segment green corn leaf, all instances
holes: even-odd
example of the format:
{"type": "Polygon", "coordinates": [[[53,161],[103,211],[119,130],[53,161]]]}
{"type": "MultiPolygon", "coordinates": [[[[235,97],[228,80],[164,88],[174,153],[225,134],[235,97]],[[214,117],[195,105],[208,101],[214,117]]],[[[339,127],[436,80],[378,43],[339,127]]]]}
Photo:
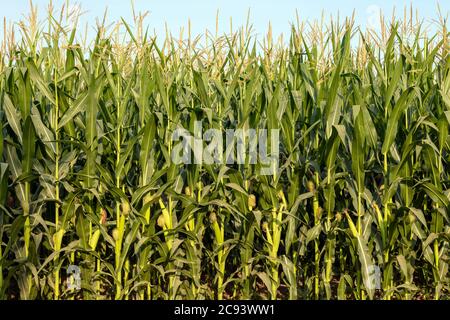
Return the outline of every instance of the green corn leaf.
{"type": "MultiPolygon", "coordinates": [[[[393,95],[396,88],[398,87],[399,81],[403,71],[403,62],[401,58],[400,58],[395,65],[395,68],[386,93],[385,100],[385,109],[387,109],[390,105],[391,99],[393,95]]],[[[391,37],[390,41],[393,41],[393,37],[391,37]]]]}
{"type": "Polygon", "coordinates": [[[75,116],[79,113],[81,113],[85,111],[87,101],[88,97],[89,94],[84,94],[79,98],[73,102],[73,103],[66,111],[61,118],[58,123],[58,130],[63,127],[69,122],[72,121],[75,116]]]}
{"type": "Polygon", "coordinates": [[[363,193],[364,191],[364,187],[365,171],[364,167],[365,159],[365,140],[364,127],[363,120],[364,122],[363,114],[360,110],[356,116],[355,123],[355,129],[354,136],[352,144],[352,168],[353,174],[355,178],[358,192],[363,193]]]}
{"type": "Polygon", "coordinates": [[[80,240],[80,245],[82,249],[88,250],[89,248],[89,222],[86,218],[82,212],[79,213],[82,213],[77,215],[76,230],[78,236],[80,240]]]}
{"type": "Polygon", "coordinates": [[[9,96],[6,94],[4,97],[4,109],[5,113],[8,123],[18,138],[20,143],[21,141],[22,143],[22,138],[23,136],[20,121],[21,123],[21,117],[19,112],[14,106],[9,96]]]}
{"type": "Polygon", "coordinates": [[[140,162],[143,172],[142,171],[143,183],[144,185],[148,183],[151,178],[150,158],[151,154],[151,149],[153,145],[156,134],[156,125],[155,118],[153,114],[151,114],[146,124],[144,129],[144,133],[142,139],[140,157],[140,162]]]}
{"type": "MultiPolygon", "coordinates": [[[[6,158],[9,166],[9,169],[12,175],[13,181],[16,181],[22,174],[22,169],[21,162],[18,157],[17,152],[15,148],[7,144],[5,150],[6,154],[6,158]]],[[[17,192],[17,196],[18,196],[21,203],[23,203],[27,200],[25,189],[23,183],[17,183],[16,188],[17,192]]]]}
{"type": "Polygon", "coordinates": [[[381,150],[383,154],[387,154],[391,146],[394,141],[397,134],[400,117],[402,113],[406,110],[408,106],[408,102],[413,91],[413,88],[409,88],[403,92],[401,96],[397,102],[392,112],[389,117],[387,124],[387,128],[385,134],[384,141],[382,146],[382,150],[381,150]]]}
{"type": "Polygon", "coordinates": [[[32,80],[39,90],[51,104],[56,105],[56,101],[54,95],[50,90],[42,77],[41,73],[40,73],[32,59],[27,59],[25,62],[29,72],[31,80],[32,80]]]}
{"type": "Polygon", "coordinates": [[[34,157],[36,142],[35,131],[33,123],[30,116],[25,121],[23,133],[23,149],[22,172],[24,174],[30,174],[32,166],[32,162],[34,157]]]}
{"type": "Polygon", "coordinates": [[[34,105],[31,110],[31,117],[37,135],[46,146],[48,146],[51,151],[52,154],[56,154],[56,151],[55,140],[53,132],[43,123],[41,115],[38,110],[34,105]]]}

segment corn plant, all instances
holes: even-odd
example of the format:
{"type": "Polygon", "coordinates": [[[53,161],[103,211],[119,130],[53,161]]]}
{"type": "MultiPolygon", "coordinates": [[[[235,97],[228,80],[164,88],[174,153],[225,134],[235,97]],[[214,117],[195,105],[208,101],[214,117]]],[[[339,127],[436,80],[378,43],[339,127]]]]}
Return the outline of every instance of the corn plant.
{"type": "Polygon", "coordinates": [[[331,21],[327,24],[295,22],[288,38],[274,38],[270,26],[267,35],[256,37],[250,23],[227,34],[212,33],[196,36],[181,29],[180,35],[151,35],[145,25],[146,13],[134,14],[134,20],[109,24],[106,15],[98,21],[92,41],[88,42],[78,24],[79,16],[65,5],[58,9],[49,4],[45,21],[38,21],[37,8],[32,6],[28,19],[6,27],[0,54],[0,299],[448,299],[450,287],[448,272],[449,262],[450,63],[448,21],[443,14],[430,32],[412,16],[388,21],[380,15],[381,31],[361,30],[351,16],[342,22],[331,21]],[[279,149],[278,165],[269,175],[260,173],[265,163],[258,153],[256,165],[248,154],[242,161],[227,162],[239,143],[247,150],[253,138],[247,134],[239,141],[232,137],[231,144],[217,150],[215,161],[196,161],[205,154],[190,154],[189,163],[173,161],[186,145],[207,147],[213,138],[206,133],[216,129],[225,142],[228,129],[260,133],[279,130],[279,144],[268,140],[268,151],[279,149]],[[179,129],[193,137],[191,141],[174,138],[179,129]],[[81,284],[74,287],[74,266],[80,271],[81,284]]]}

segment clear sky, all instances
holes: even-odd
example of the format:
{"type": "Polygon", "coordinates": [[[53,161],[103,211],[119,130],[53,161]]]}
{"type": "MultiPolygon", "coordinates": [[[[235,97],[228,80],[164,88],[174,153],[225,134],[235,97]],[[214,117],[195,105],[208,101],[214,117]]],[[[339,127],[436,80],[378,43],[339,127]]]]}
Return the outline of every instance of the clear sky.
{"type": "MultiPolygon", "coordinates": [[[[178,34],[180,27],[186,27],[189,17],[191,21],[192,31],[195,34],[203,33],[206,28],[214,32],[216,25],[216,14],[219,9],[219,33],[230,31],[230,17],[233,17],[233,27],[244,25],[247,19],[248,10],[250,9],[250,20],[257,34],[265,33],[270,20],[274,35],[282,33],[288,34],[290,29],[290,22],[295,21],[295,13],[297,8],[300,19],[310,21],[320,17],[323,11],[327,15],[340,13],[341,16],[349,16],[355,11],[357,24],[363,27],[375,22],[374,13],[380,10],[390,15],[395,7],[399,15],[403,15],[403,8],[412,4],[419,12],[421,17],[428,23],[437,18],[437,8],[439,3],[443,15],[448,15],[450,11],[450,0],[394,0],[390,1],[386,0],[283,0],[274,1],[262,0],[141,0],[134,0],[136,11],[150,11],[146,22],[150,30],[163,37],[165,33],[165,22],[174,34],[178,34]]],[[[132,21],[131,1],[123,0],[72,0],[71,4],[80,4],[85,14],[81,20],[94,22],[96,17],[103,15],[104,9],[108,7],[109,22],[122,18],[128,21],[132,21]]],[[[29,0],[0,0],[0,17],[4,16],[9,21],[16,21],[28,12],[29,0]]],[[[48,0],[36,0],[32,2],[38,5],[39,11],[44,13],[48,0]]],[[[66,0],[52,0],[56,6],[61,5],[66,0]]],[[[3,23],[1,23],[0,34],[3,39],[3,23]]]]}

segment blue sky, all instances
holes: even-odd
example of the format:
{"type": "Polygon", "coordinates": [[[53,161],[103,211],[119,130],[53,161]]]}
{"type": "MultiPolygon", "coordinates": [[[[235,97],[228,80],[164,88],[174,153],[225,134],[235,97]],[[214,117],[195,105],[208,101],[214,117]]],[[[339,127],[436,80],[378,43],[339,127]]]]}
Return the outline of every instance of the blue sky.
{"type": "MultiPolygon", "coordinates": [[[[145,23],[160,36],[165,36],[165,22],[174,34],[178,34],[181,27],[186,27],[190,17],[193,34],[201,34],[206,29],[215,30],[217,9],[219,12],[219,33],[230,31],[230,17],[233,17],[233,26],[242,26],[246,22],[248,10],[250,9],[250,20],[257,34],[262,34],[266,32],[270,20],[275,35],[282,33],[288,34],[290,25],[295,19],[295,12],[297,8],[301,20],[306,20],[310,21],[321,16],[322,12],[335,15],[339,12],[341,16],[349,16],[355,10],[357,24],[363,27],[375,20],[372,15],[379,9],[390,14],[395,6],[399,15],[403,15],[403,8],[412,4],[419,12],[421,17],[428,23],[437,18],[437,4],[439,4],[443,13],[448,14],[450,10],[450,0],[431,1],[425,0],[338,0],[334,1],[330,0],[280,0],[276,1],[262,0],[183,0],[134,0],[136,11],[150,11],[145,23]]],[[[81,20],[91,22],[95,21],[95,17],[102,16],[105,8],[108,7],[110,21],[116,20],[122,17],[128,21],[132,21],[131,1],[123,0],[80,0],[71,2],[72,4],[79,3],[86,13],[81,20]]],[[[28,12],[29,0],[0,0],[0,19],[5,16],[8,21],[16,21],[28,12]]],[[[35,0],[41,13],[45,11],[48,0],[35,0]]],[[[58,6],[66,0],[53,0],[54,4],[58,6]]],[[[0,34],[3,39],[3,23],[1,23],[0,34]]]]}

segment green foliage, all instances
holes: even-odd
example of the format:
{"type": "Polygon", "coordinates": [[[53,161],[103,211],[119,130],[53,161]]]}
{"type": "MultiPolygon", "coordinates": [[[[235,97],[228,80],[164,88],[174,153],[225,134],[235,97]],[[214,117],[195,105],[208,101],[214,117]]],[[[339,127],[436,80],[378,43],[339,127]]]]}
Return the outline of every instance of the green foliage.
{"type": "Polygon", "coordinates": [[[8,43],[0,53],[0,299],[315,299],[436,299],[449,297],[449,262],[450,142],[448,129],[450,118],[450,62],[446,21],[442,21],[442,31],[431,37],[406,22],[384,28],[378,36],[374,32],[358,33],[353,23],[331,24],[328,31],[293,26],[288,43],[274,43],[270,32],[259,49],[249,29],[214,38],[206,35],[207,46],[202,46],[199,39],[176,40],[169,35],[163,43],[143,32],[142,17],[137,16],[134,26],[121,20],[112,31],[101,24],[91,46],[77,41],[77,26],[50,12],[45,33],[31,18],[28,26],[22,24],[22,43],[8,43]],[[280,129],[280,166],[273,176],[258,175],[260,165],[212,163],[186,165],[173,163],[170,156],[177,144],[170,138],[176,129],[183,128],[194,134],[196,121],[202,120],[202,129],[280,129]],[[81,289],[69,289],[67,269],[71,264],[81,268],[81,289]],[[381,287],[374,287],[374,269],[379,268],[381,287]]]}

